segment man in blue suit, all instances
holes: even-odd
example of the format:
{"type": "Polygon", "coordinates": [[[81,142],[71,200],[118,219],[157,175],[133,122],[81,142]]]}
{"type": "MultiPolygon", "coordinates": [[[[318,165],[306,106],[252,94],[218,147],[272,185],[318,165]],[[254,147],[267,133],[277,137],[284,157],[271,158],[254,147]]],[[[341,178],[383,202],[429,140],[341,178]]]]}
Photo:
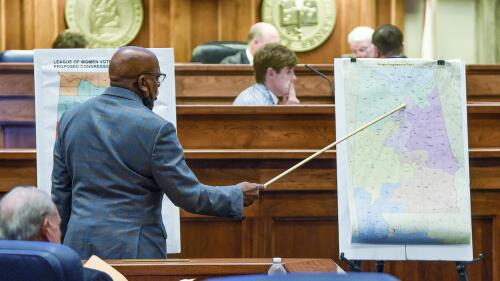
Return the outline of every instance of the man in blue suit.
{"type": "Polygon", "coordinates": [[[52,193],[62,220],[61,226],[64,244],[76,250],[84,260],[94,254],[105,259],[166,258],[166,235],[161,216],[161,202],[164,193],[174,204],[192,213],[240,218],[243,212],[243,206],[248,206],[257,198],[262,185],[245,182],[232,186],[215,187],[201,184],[185,163],[183,150],[178,140],[174,126],[151,111],[158,92],[158,88],[165,77],[161,72],[156,56],[148,50],[140,47],[123,47],[114,54],[109,64],[110,86],[103,94],[65,112],[59,122],[58,135],[54,149],[54,166],[52,174],[52,193]]]}

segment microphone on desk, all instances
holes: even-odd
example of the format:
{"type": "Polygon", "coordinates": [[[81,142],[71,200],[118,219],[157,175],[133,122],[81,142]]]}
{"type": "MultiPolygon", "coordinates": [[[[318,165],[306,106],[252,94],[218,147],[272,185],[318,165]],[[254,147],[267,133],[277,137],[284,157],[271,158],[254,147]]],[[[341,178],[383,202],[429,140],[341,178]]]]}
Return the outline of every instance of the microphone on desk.
{"type": "Polygon", "coordinates": [[[314,73],[327,80],[329,84],[329,88],[330,86],[333,102],[334,104],[335,102],[334,89],[332,83],[328,77],[324,74],[315,68],[307,64],[304,65],[304,66],[314,73]]]}

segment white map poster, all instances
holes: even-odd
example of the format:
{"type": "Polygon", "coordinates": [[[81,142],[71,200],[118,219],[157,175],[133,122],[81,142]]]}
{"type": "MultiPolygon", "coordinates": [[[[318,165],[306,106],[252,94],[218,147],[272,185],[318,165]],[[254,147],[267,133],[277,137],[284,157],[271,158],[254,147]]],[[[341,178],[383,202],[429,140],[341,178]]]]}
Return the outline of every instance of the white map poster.
{"type": "MultiPolygon", "coordinates": [[[[68,109],[104,92],[105,88],[109,86],[108,66],[111,57],[117,49],[37,49],[35,53],[34,61],[35,77],[36,132],[37,156],[37,181],[38,187],[51,193],[51,175],[53,164],[53,150],[56,134],[56,125],[63,112],[68,109]]],[[[166,78],[159,88],[159,93],[153,111],[176,126],[176,116],[174,62],[173,49],[154,49],[150,49],[158,58],[161,71],[166,74],[166,78]]],[[[168,236],[167,242],[167,253],[180,253],[180,232],[179,209],[171,203],[168,197],[163,197],[162,215],[168,236]]]]}
{"type": "Polygon", "coordinates": [[[444,65],[438,65],[436,61],[411,59],[359,59],[352,63],[350,59],[335,59],[336,134],[338,139],[405,102],[406,108],[377,123],[337,146],[337,170],[339,221],[339,248],[349,260],[472,260],[472,246],[466,105],[465,66],[459,60],[447,60],[444,65]]]}

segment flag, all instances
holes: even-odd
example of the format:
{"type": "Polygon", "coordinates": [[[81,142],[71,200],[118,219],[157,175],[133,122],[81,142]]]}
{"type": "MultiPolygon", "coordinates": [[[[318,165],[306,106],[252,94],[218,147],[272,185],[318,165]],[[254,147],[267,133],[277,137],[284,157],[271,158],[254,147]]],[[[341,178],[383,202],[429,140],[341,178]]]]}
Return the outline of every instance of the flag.
{"type": "Polygon", "coordinates": [[[423,24],[422,41],[421,50],[421,57],[425,59],[433,59],[435,56],[435,38],[436,20],[437,0],[426,0],[425,5],[424,17],[423,24]]]}

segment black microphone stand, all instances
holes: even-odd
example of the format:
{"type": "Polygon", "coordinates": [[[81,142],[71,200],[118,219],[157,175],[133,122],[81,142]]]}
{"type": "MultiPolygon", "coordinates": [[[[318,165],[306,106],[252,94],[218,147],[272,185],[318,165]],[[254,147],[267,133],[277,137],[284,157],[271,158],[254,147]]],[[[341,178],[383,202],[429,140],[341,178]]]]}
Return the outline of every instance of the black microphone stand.
{"type": "Polygon", "coordinates": [[[332,96],[333,102],[335,105],[335,100],[334,89],[332,83],[328,77],[324,74],[315,68],[307,64],[304,65],[304,66],[314,73],[318,75],[328,81],[332,96]]]}

